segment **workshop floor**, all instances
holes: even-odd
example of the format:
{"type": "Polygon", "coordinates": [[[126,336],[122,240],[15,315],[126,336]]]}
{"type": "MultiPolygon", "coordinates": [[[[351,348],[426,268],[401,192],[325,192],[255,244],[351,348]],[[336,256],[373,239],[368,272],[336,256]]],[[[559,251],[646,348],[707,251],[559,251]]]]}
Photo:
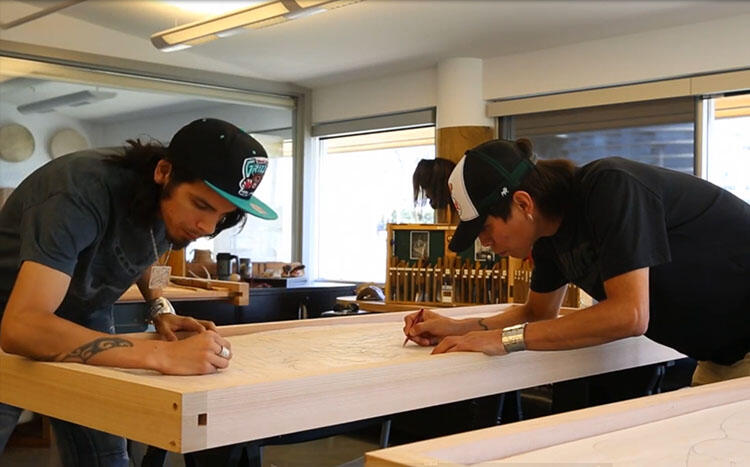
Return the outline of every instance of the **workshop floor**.
{"type": "MultiPolygon", "coordinates": [[[[362,458],[365,452],[378,449],[377,443],[362,438],[346,436],[332,436],[330,437],[302,443],[278,446],[268,446],[263,449],[263,467],[317,467],[338,466],[345,464],[352,467],[363,464],[362,458]]],[[[52,449],[41,447],[27,447],[9,446],[0,458],[0,465],[11,467],[60,467],[59,462],[52,449]]],[[[170,454],[165,463],[165,467],[184,467],[182,456],[170,454]]],[[[133,453],[136,459],[143,453],[133,453]]],[[[131,465],[139,465],[131,461],[131,465]]]]}

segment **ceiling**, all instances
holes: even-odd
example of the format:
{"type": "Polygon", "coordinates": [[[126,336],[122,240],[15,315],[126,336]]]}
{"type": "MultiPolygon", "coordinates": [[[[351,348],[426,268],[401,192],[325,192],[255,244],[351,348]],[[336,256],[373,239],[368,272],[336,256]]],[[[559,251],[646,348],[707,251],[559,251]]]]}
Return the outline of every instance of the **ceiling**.
{"type": "MultiPolygon", "coordinates": [[[[443,59],[453,57],[494,57],[555,47],[562,45],[711,20],[750,12],[750,1],[582,1],[400,0],[364,0],[355,4],[259,30],[252,30],[186,50],[159,54],[159,63],[180,65],[179,54],[186,54],[211,64],[212,71],[237,73],[237,69],[247,76],[291,83],[313,88],[363,78],[421,69],[433,66],[443,59]]],[[[64,15],[92,25],[92,35],[102,27],[132,36],[134,41],[146,41],[155,32],[200,19],[206,15],[187,13],[159,0],[86,0],[49,16],[64,15]]],[[[1,0],[0,19],[4,22],[11,20],[13,3],[29,12],[57,2],[1,0]]],[[[38,27],[43,20],[36,20],[15,29],[38,27]]],[[[118,56],[118,50],[113,48],[111,55],[118,56]]]]}

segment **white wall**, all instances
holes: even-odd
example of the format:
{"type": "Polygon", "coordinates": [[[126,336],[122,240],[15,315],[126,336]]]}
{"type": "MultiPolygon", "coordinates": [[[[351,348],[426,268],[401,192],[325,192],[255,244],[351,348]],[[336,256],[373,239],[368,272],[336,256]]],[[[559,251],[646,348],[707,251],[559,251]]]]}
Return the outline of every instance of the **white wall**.
{"type": "Polygon", "coordinates": [[[4,102],[0,102],[0,126],[12,123],[23,125],[30,131],[34,139],[35,145],[32,155],[26,160],[19,162],[10,162],[0,159],[0,187],[8,187],[15,188],[21,181],[35,170],[51,160],[49,149],[49,139],[59,130],[65,128],[73,128],[83,135],[91,144],[97,137],[97,129],[93,126],[63,115],[55,113],[43,114],[21,114],[17,111],[15,106],[4,102]]]}
{"type": "Polygon", "coordinates": [[[484,61],[484,96],[486,100],[549,93],[663,79],[672,77],[750,67],[750,14],[730,18],[576,44],[527,53],[489,59],[484,61]]]}
{"type": "MultiPolygon", "coordinates": [[[[735,17],[558,47],[533,52],[485,59],[483,65],[484,82],[482,96],[487,100],[551,93],[662,79],[672,77],[750,67],[750,14],[735,17]]],[[[361,80],[313,89],[313,123],[324,122],[417,109],[436,105],[436,68],[367,80],[361,80]]]]}
{"type": "Polygon", "coordinates": [[[312,119],[314,123],[340,120],[434,107],[437,101],[437,76],[435,67],[397,75],[333,85],[314,89],[312,93],[312,119]]]}

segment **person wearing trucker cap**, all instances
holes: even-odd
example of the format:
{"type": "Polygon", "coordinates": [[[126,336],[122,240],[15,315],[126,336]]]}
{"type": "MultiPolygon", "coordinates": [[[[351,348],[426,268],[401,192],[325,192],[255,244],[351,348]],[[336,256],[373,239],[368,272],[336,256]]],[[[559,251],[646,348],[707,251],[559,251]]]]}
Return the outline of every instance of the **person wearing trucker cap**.
{"type": "MultiPolygon", "coordinates": [[[[187,375],[213,373],[230,365],[231,344],[217,333],[214,323],[176,315],[170,303],[160,295],[170,272],[158,263],[160,256],[173,248],[182,248],[199,237],[212,236],[244,221],[246,213],[265,219],[276,219],[276,213],[253,195],[268,167],[267,153],[257,141],[232,124],[216,119],[199,119],[178,130],[168,146],[131,140],[123,150],[85,150],[54,159],[27,177],[12,194],[0,212],[0,343],[2,350],[37,360],[156,370],[164,374],[187,375]],[[135,282],[150,306],[150,319],[163,340],[146,340],[115,333],[112,304],[135,282]],[[193,331],[194,335],[178,341],[176,331],[193,331]]],[[[52,421],[64,465],[128,465],[125,439],[61,421],[52,421]]],[[[0,454],[16,423],[21,409],[0,403],[0,454]]]]}
{"type": "Polygon", "coordinates": [[[601,159],[579,167],[564,159],[536,161],[530,140],[493,140],[467,151],[447,180],[460,222],[448,247],[456,253],[469,249],[476,238],[499,255],[534,259],[528,302],[488,318],[455,320],[426,309],[419,320],[416,313],[406,316],[404,333],[421,346],[436,345],[433,352],[480,351],[494,356],[522,350],[558,350],[579,348],[643,334],[700,361],[692,380],[696,385],[750,374],[750,205],[725,190],[697,177],[617,157],[601,159]],[[594,306],[557,318],[569,282],[580,287],[598,301],[594,306]]]}

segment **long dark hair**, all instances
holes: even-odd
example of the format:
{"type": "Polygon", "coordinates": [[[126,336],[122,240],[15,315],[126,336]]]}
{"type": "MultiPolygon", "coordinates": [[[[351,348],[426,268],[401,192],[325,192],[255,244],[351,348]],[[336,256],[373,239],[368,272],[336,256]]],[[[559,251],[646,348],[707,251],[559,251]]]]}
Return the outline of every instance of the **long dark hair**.
{"type": "Polygon", "coordinates": [[[415,205],[428,198],[433,209],[443,208],[451,205],[450,193],[448,187],[448,179],[456,164],[447,159],[439,158],[434,159],[424,159],[420,160],[416,167],[412,177],[413,187],[413,196],[415,205]]]}
{"type": "MultiPolygon", "coordinates": [[[[159,201],[170,196],[172,191],[180,184],[202,180],[199,176],[183,164],[179,158],[172,157],[165,146],[156,140],[143,143],[138,139],[129,139],[124,154],[110,157],[109,161],[120,166],[136,172],[142,182],[136,186],[134,196],[129,208],[129,215],[140,225],[149,226],[159,218],[159,201]],[[154,181],[153,176],[156,167],[160,159],[168,160],[172,165],[169,182],[163,187],[154,181]]],[[[214,237],[224,230],[241,223],[243,227],[246,219],[246,213],[239,208],[224,217],[217,225],[210,238],[214,237]]]]}
{"type": "MultiPolygon", "coordinates": [[[[567,159],[551,159],[547,160],[538,160],[533,169],[526,176],[521,183],[513,192],[520,190],[529,193],[539,210],[545,217],[554,218],[562,217],[569,207],[572,193],[573,181],[576,168],[575,164],[567,159]]],[[[488,214],[507,220],[511,211],[512,196],[507,196],[489,209],[488,214]]],[[[515,141],[526,157],[531,158],[533,154],[533,146],[530,140],[522,138],[515,141]]]]}

